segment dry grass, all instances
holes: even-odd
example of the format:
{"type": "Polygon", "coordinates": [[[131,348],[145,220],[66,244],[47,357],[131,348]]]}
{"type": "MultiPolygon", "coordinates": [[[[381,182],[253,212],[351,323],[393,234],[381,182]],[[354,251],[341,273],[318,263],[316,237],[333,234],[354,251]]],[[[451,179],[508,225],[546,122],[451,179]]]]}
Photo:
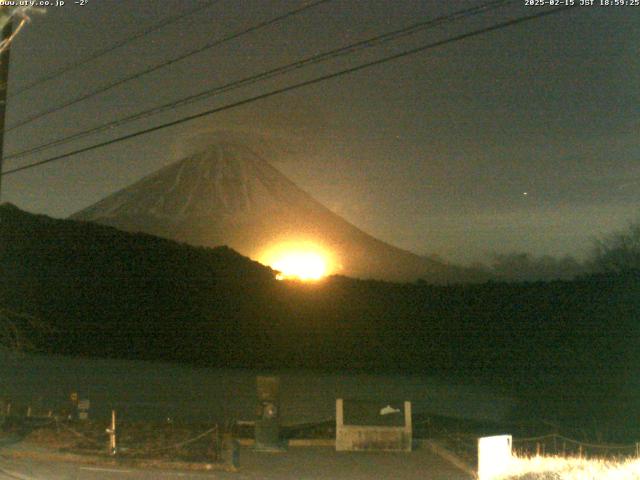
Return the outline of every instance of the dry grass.
{"type": "MultiPolygon", "coordinates": [[[[211,425],[184,425],[160,423],[133,423],[121,422],[118,427],[118,441],[120,456],[130,458],[147,458],[195,462],[199,461],[210,462],[218,460],[219,450],[217,431],[212,431],[211,425]]],[[[108,455],[108,440],[104,422],[83,421],[54,423],[31,431],[26,438],[30,443],[63,452],[85,454],[108,455]]]]}
{"type": "Polygon", "coordinates": [[[508,474],[498,478],[505,480],[625,480],[640,479],[640,459],[611,460],[607,459],[589,459],[573,457],[545,456],[535,456],[533,457],[514,457],[508,474]]]}

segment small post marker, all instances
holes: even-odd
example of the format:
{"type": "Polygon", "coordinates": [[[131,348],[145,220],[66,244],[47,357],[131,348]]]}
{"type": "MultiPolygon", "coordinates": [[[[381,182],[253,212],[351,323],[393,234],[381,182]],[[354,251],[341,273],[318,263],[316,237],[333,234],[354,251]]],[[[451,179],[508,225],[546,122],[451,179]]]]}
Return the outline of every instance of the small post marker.
{"type": "Polygon", "coordinates": [[[113,456],[116,455],[117,451],[116,428],[116,411],[112,409],[111,422],[110,428],[106,429],[106,431],[109,435],[110,439],[109,440],[109,454],[113,456]]]}

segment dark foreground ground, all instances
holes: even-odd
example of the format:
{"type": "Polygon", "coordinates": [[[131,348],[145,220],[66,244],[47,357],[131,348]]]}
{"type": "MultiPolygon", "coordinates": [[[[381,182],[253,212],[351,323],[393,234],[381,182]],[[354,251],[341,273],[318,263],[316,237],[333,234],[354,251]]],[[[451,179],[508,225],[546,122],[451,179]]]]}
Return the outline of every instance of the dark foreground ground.
{"type": "Polygon", "coordinates": [[[238,472],[224,472],[220,471],[200,472],[145,470],[123,467],[107,467],[65,462],[56,462],[27,458],[12,458],[9,454],[13,451],[29,448],[23,444],[0,451],[0,480],[73,480],[80,479],[97,480],[128,479],[132,480],[171,479],[175,478],[188,479],[255,480],[322,480],[337,479],[360,480],[390,479],[423,480],[466,480],[471,478],[425,448],[409,453],[352,453],[336,452],[332,447],[301,447],[291,448],[285,453],[258,453],[243,447],[240,453],[240,468],[238,472]]]}

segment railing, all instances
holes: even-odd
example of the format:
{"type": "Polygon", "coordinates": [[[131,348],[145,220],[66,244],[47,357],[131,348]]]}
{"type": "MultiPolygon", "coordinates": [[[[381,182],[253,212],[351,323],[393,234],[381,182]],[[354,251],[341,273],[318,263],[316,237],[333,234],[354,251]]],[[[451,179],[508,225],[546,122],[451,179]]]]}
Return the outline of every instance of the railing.
{"type": "Polygon", "coordinates": [[[569,438],[562,435],[556,433],[541,436],[524,438],[513,438],[513,448],[515,453],[523,455],[551,455],[568,456],[591,457],[627,457],[636,456],[640,457],[640,443],[628,444],[611,444],[584,442],[569,438]]]}

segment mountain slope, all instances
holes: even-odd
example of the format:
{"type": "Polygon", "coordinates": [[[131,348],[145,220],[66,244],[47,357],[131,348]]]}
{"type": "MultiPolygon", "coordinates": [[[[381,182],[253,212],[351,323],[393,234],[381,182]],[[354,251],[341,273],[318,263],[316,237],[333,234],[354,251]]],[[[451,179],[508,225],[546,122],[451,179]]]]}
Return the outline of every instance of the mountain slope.
{"type": "Polygon", "coordinates": [[[406,281],[421,278],[438,283],[471,280],[468,272],[422,257],[392,246],[365,233],[319,203],[247,147],[234,142],[220,142],[204,151],[167,166],[130,186],[73,215],[71,219],[95,222],[134,232],[139,231],[195,245],[210,246],[227,245],[254,259],[263,260],[265,253],[283,244],[318,246],[332,257],[331,272],[356,277],[406,281]]]}

